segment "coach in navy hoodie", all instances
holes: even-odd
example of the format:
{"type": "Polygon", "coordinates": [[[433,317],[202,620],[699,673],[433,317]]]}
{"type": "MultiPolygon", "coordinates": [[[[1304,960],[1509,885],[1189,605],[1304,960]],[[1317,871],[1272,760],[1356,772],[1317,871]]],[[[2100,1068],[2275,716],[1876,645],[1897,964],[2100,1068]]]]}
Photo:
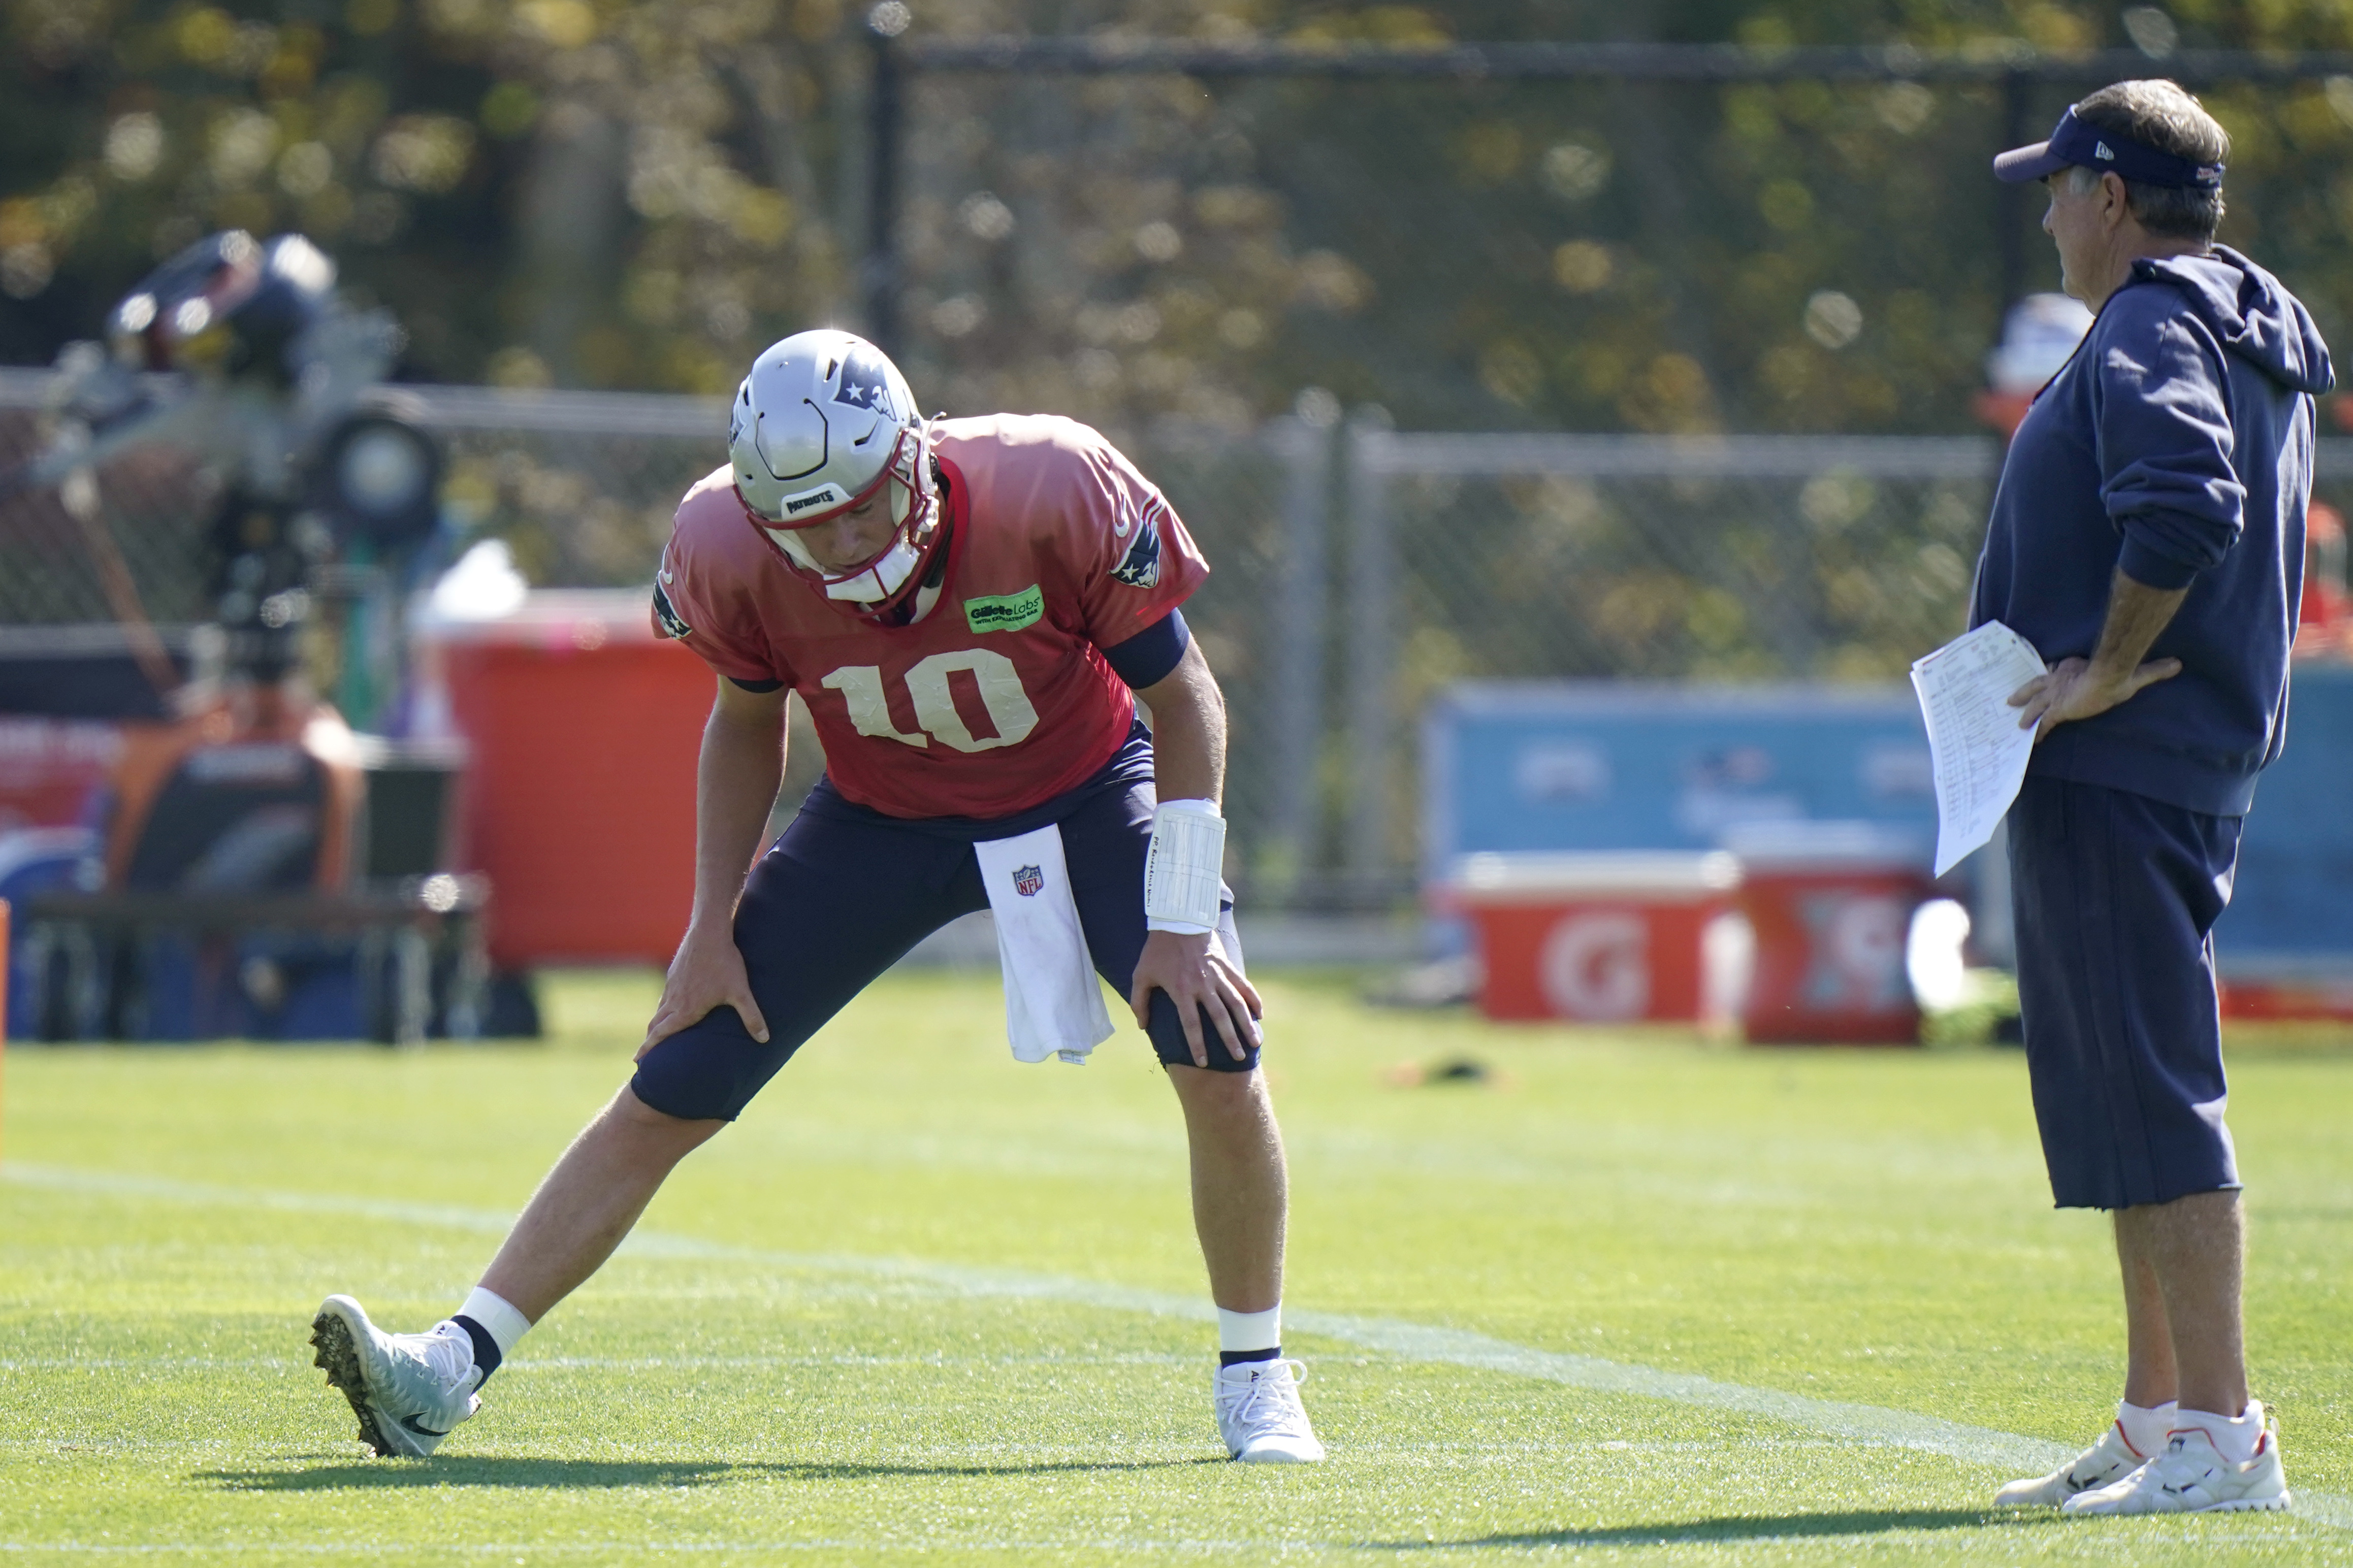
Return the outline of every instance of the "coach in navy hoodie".
{"type": "Polygon", "coordinates": [[[2039,742],[2009,822],[2022,1013],[2033,1100],[2056,1203],[2112,1210],[2127,1316],[2127,1373],[2116,1423],[2070,1468],[2004,1487],[1998,1500],[2087,1513],[2281,1509],[2289,1505],[2276,1436],[2248,1394],[2242,1345],[2240,1184],[2229,1131],[2210,932],[2232,887],[2242,820],[2286,733],[2289,650],[2299,601],[2315,436],[2314,395],[2333,384],[2327,352],[2304,307],[2262,268],[2214,241],[2228,138],[2195,100],[2170,82],[2137,81],[2106,88],[2069,110],[2050,141],[1996,160],[2004,180],[2044,180],[2066,289],[2098,313],[2077,353],[2039,395],[2012,440],[1995,500],[1971,619],[2003,622],[2035,645],[2052,669],[2011,698],[2039,742]]]}

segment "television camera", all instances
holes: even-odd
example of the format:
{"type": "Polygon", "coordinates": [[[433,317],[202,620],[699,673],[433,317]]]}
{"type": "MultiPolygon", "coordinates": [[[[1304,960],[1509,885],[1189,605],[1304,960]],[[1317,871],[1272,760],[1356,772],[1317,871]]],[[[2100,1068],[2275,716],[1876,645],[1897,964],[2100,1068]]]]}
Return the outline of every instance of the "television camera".
{"type": "MultiPolygon", "coordinates": [[[[480,1032],[487,974],[474,919],[487,889],[448,870],[447,832],[460,757],[455,742],[406,739],[406,602],[447,560],[438,501],[441,453],[388,376],[404,342],[393,316],[342,299],[333,261],[300,234],[263,241],[234,229],[200,239],[142,280],[108,314],[103,342],[75,342],[58,354],[46,449],[0,481],[0,498],[54,485],[69,512],[95,514],[99,467],[146,447],[175,448],[198,463],[194,521],[205,542],[211,625],[177,660],[116,574],[122,652],[153,689],[142,713],[76,710],[66,681],[16,679],[44,714],[117,724],[111,767],[75,824],[49,825],[31,853],[0,835],[0,894],[18,902],[10,1015],[20,1029],[49,1037],[369,1037],[398,1040],[480,1032]]],[[[6,660],[40,668],[51,627],[17,627],[6,660]]]]}

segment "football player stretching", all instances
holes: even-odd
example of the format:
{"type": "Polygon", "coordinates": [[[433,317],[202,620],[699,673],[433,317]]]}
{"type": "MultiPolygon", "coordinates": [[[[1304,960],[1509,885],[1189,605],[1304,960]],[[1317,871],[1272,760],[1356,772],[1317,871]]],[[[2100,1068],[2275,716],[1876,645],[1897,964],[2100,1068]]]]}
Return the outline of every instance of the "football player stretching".
{"type": "Polygon", "coordinates": [[[1067,418],[1008,415],[925,422],[898,369],[871,343],[837,331],[788,337],[758,356],[732,406],[729,463],[693,487],[681,503],[652,599],[658,628],[695,650],[718,676],[699,759],[694,910],[629,1080],[559,1158],[459,1311],[424,1334],[384,1333],[349,1296],[329,1297],[312,1326],[318,1359],[379,1455],[426,1456],[479,1407],[480,1387],[528,1330],[607,1259],[677,1162],[726,1125],[820,1026],[925,935],[967,911],[997,910],[1014,1050],[1026,1059],[1080,1058],[1111,1030],[1095,974],[1126,994],[1176,1091],[1189,1137],[1193,1215],[1220,1325],[1213,1406],[1227,1449],[1239,1460],[1300,1463],[1323,1458],[1279,1342],[1287,1176],[1260,1058],[1260,999],[1247,978],[1219,865],[1226,720],[1219,688],[1178,611],[1208,567],[1163,496],[1103,437],[1067,418]],[[823,742],[828,769],[784,835],[758,853],[781,777],[786,700],[797,693],[823,742]]]}

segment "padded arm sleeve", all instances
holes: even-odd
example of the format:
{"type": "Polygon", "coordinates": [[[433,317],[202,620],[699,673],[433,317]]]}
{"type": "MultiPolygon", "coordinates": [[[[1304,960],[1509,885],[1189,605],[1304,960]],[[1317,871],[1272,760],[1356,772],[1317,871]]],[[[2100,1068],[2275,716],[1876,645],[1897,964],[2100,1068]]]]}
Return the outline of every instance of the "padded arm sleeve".
{"type": "Polygon", "coordinates": [[[1106,660],[1131,689],[1142,689],[1159,683],[1176,668],[1191,641],[1189,631],[1180,611],[1175,609],[1144,631],[1103,650],[1106,660]]]}

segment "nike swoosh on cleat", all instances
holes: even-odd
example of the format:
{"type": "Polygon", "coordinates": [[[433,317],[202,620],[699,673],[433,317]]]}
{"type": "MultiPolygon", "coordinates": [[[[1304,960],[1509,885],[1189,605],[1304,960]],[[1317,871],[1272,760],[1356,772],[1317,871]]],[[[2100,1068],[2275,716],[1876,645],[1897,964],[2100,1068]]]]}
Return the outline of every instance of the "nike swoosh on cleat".
{"type": "Polygon", "coordinates": [[[399,1426],[417,1436],[437,1438],[447,1437],[448,1430],[437,1430],[422,1426],[415,1415],[407,1415],[400,1418],[399,1426]]]}

